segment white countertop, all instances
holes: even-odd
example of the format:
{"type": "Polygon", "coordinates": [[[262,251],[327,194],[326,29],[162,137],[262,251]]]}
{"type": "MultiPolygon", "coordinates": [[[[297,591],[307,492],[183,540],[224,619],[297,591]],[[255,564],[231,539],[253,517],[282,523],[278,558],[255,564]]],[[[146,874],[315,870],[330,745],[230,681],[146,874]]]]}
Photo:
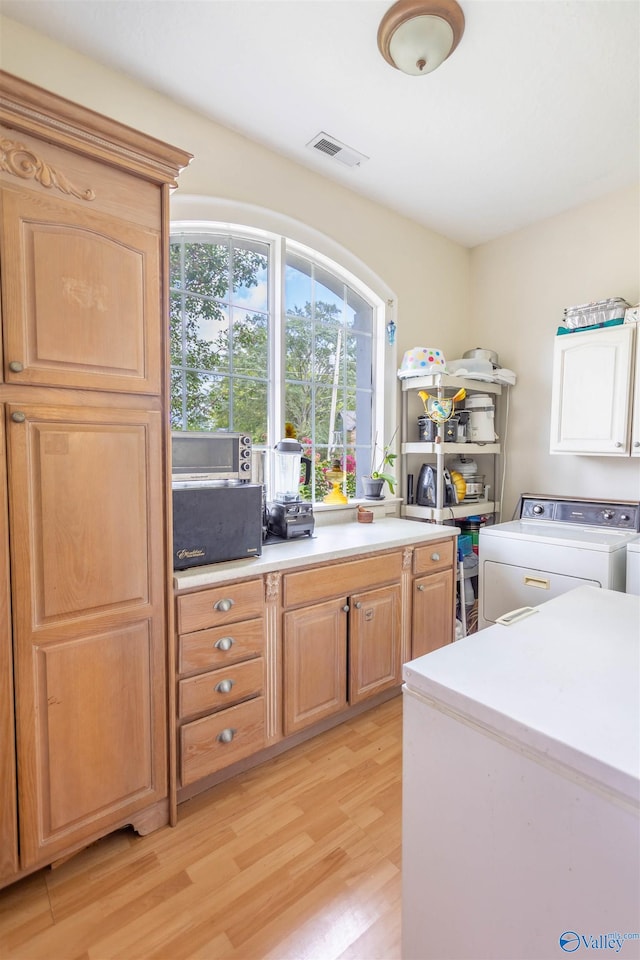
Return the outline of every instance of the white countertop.
{"type": "Polygon", "coordinates": [[[316,526],[312,539],[307,537],[264,546],[261,557],[256,557],[201,566],[174,572],[174,588],[179,591],[206,586],[242,577],[258,576],[266,573],[304,565],[346,558],[363,553],[411,545],[457,535],[460,531],[457,527],[386,517],[369,523],[351,522],[316,526]]]}
{"type": "Polygon", "coordinates": [[[533,614],[509,626],[498,624],[404,665],[405,689],[427,699],[520,749],[529,749],[543,764],[554,763],[638,804],[640,791],[640,597],[584,585],[538,606],[533,614]]]}

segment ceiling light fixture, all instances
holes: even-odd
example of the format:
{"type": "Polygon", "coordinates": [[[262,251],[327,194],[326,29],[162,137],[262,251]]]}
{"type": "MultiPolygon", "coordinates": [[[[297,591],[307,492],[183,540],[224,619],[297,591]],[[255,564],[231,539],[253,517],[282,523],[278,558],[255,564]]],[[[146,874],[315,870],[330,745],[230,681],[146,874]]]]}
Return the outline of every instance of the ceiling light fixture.
{"type": "Polygon", "coordinates": [[[456,0],[399,0],[385,13],[378,30],[378,46],[385,60],[394,67],[410,75],[419,76],[433,71],[451,54],[458,44],[464,31],[464,14],[456,0]]]}

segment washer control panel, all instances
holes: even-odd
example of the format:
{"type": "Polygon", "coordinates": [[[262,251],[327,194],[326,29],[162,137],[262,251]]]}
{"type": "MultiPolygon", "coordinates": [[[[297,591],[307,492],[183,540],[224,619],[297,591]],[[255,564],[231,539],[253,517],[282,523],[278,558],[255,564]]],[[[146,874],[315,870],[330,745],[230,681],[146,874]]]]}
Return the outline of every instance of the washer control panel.
{"type": "Polygon", "coordinates": [[[599,501],[582,499],[558,499],[544,496],[522,495],[520,519],[549,521],[638,532],[640,528],[640,504],[632,502],[599,501]]]}

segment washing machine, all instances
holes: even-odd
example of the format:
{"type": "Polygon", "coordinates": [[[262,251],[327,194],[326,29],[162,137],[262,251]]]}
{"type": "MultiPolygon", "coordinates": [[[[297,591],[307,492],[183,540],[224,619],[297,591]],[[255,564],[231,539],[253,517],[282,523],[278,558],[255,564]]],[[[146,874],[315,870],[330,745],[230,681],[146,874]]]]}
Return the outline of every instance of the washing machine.
{"type": "Polygon", "coordinates": [[[626,587],[626,592],[631,594],[640,595],[640,539],[628,543],[627,548],[626,587]]]}
{"type": "Polygon", "coordinates": [[[479,584],[478,629],[486,628],[505,614],[519,608],[535,606],[584,584],[625,592],[627,586],[627,546],[640,540],[640,506],[639,502],[560,498],[544,495],[525,494],[520,498],[520,519],[481,528],[479,536],[479,584]]]}

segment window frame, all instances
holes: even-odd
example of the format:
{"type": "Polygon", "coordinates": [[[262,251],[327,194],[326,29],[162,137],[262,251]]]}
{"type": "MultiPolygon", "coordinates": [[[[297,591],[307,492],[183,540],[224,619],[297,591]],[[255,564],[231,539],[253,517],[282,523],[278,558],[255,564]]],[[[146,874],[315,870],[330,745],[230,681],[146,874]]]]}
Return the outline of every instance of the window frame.
{"type": "MultiPolygon", "coordinates": [[[[186,205],[192,215],[194,202],[202,201],[208,213],[200,219],[183,219],[173,208],[169,236],[184,234],[194,237],[227,236],[268,244],[274,282],[269,284],[269,314],[276,326],[276,335],[269,338],[269,352],[267,428],[268,446],[264,448],[256,444],[255,450],[268,449],[283,435],[285,417],[284,413],[285,379],[284,359],[285,313],[285,266],[287,250],[307,259],[337,276],[373,307],[372,362],[373,366],[372,427],[371,446],[377,441],[378,450],[392,437],[397,426],[397,353],[395,341],[389,344],[386,327],[392,319],[396,323],[396,300],[388,287],[367,267],[345,249],[327,237],[288,218],[277,216],[272,228],[216,216],[206,198],[189,198],[186,205]],[[300,233],[307,235],[301,240],[300,233]]],[[[324,506],[321,499],[314,501],[314,509],[324,506]]],[[[256,219],[254,207],[252,219],[256,219]]]]}

